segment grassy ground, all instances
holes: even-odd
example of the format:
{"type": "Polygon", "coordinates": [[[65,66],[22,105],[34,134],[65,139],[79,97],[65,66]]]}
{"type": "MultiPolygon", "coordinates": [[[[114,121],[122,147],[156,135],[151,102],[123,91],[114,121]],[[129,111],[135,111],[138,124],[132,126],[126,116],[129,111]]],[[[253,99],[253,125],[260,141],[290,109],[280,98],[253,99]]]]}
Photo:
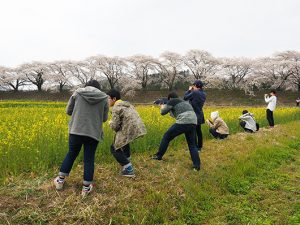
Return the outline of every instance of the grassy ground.
{"type": "Polygon", "coordinates": [[[96,165],[95,177],[96,187],[94,192],[83,200],[80,195],[82,175],[82,164],[75,167],[68,179],[64,190],[60,192],[55,191],[52,185],[52,179],[58,171],[57,167],[42,176],[38,176],[32,173],[10,178],[10,182],[4,186],[0,187],[0,224],[150,224],[296,224],[300,224],[300,120],[283,125],[279,125],[272,129],[262,129],[256,134],[239,133],[230,136],[228,140],[220,141],[214,140],[206,141],[201,156],[203,169],[199,172],[195,172],[190,169],[191,164],[185,144],[178,150],[169,149],[163,161],[152,161],[147,157],[153,152],[141,153],[132,156],[137,176],[134,180],[118,176],[119,169],[116,162],[105,162],[96,165]]]}

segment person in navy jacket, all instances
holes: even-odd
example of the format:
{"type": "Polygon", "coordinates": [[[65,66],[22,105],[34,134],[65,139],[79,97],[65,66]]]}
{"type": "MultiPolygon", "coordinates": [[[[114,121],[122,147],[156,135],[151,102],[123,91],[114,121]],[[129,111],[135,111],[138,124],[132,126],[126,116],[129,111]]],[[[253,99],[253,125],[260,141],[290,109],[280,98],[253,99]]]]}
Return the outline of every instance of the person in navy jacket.
{"type": "Polygon", "coordinates": [[[203,85],[202,81],[198,80],[197,79],[185,94],[183,99],[189,101],[193,108],[197,116],[197,124],[196,128],[197,142],[197,146],[199,151],[202,149],[203,145],[202,135],[201,124],[204,124],[205,122],[203,110],[203,106],[206,100],[206,94],[203,90],[203,85]]]}

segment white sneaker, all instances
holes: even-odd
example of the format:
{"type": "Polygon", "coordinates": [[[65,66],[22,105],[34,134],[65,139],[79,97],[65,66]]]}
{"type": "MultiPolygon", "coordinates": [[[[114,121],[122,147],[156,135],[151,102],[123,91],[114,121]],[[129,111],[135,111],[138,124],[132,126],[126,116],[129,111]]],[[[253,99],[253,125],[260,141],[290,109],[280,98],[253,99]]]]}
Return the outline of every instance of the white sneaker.
{"type": "Polygon", "coordinates": [[[56,188],[56,190],[62,190],[64,185],[65,180],[61,181],[59,180],[59,176],[57,176],[54,180],[54,184],[56,188]]]}
{"type": "Polygon", "coordinates": [[[84,197],[88,195],[92,190],[93,188],[93,184],[88,185],[90,186],[83,186],[82,191],[81,195],[82,193],[82,197],[84,197]]]}

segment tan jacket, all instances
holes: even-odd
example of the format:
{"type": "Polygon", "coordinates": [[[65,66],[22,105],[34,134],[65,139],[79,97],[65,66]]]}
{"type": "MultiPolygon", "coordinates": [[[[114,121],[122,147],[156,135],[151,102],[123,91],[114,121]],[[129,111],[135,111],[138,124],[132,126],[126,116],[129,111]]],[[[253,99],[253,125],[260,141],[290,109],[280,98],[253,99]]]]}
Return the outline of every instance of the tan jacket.
{"type": "Polygon", "coordinates": [[[144,124],[139,115],[135,109],[129,102],[123,101],[119,101],[117,102],[116,102],[112,109],[112,118],[110,122],[110,126],[116,133],[115,137],[114,144],[115,149],[119,149],[123,147],[139,137],[143,136],[147,133],[146,128],[144,124]]]}
{"type": "Polygon", "coordinates": [[[219,117],[217,117],[213,122],[213,124],[209,122],[207,123],[210,128],[216,129],[217,132],[221,134],[229,134],[229,129],[226,123],[219,117]]]}

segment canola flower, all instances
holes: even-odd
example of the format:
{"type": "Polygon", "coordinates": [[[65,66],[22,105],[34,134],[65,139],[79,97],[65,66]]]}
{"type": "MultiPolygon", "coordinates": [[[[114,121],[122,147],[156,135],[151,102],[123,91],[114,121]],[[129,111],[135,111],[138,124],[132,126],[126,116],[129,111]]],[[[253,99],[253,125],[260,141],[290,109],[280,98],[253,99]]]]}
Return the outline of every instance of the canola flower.
{"type": "MultiPolygon", "coordinates": [[[[65,109],[66,103],[58,102],[22,102],[6,101],[0,103],[0,182],[4,180],[11,175],[18,175],[22,173],[33,172],[37,173],[44,172],[52,168],[60,165],[68,149],[68,125],[69,117],[65,113],[65,109]]],[[[144,137],[137,140],[133,143],[132,148],[134,152],[148,152],[152,155],[157,149],[164,133],[175,120],[169,116],[161,116],[159,112],[159,107],[155,106],[136,106],[137,109],[147,128],[148,134],[144,137]]],[[[209,118],[211,112],[217,110],[229,126],[231,134],[242,131],[238,123],[238,118],[244,108],[240,107],[204,107],[205,118],[209,118]]],[[[109,128],[107,123],[104,124],[104,142],[99,144],[96,156],[96,164],[106,160],[112,160],[110,153],[110,146],[112,142],[114,134],[109,128]]],[[[274,114],[276,124],[285,123],[300,119],[300,108],[277,108],[274,114]]],[[[254,114],[261,127],[267,126],[267,122],[264,107],[255,108],[247,107],[248,110],[254,114]]],[[[211,138],[208,133],[208,127],[204,124],[202,127],[204,141],[211,138]]],[[[183,141],[184,135],[171,143],[170,148],[177,148],[179,143],[183,141]]],[[[77,162],[82,160],[82,155],[77,162]]]]}

